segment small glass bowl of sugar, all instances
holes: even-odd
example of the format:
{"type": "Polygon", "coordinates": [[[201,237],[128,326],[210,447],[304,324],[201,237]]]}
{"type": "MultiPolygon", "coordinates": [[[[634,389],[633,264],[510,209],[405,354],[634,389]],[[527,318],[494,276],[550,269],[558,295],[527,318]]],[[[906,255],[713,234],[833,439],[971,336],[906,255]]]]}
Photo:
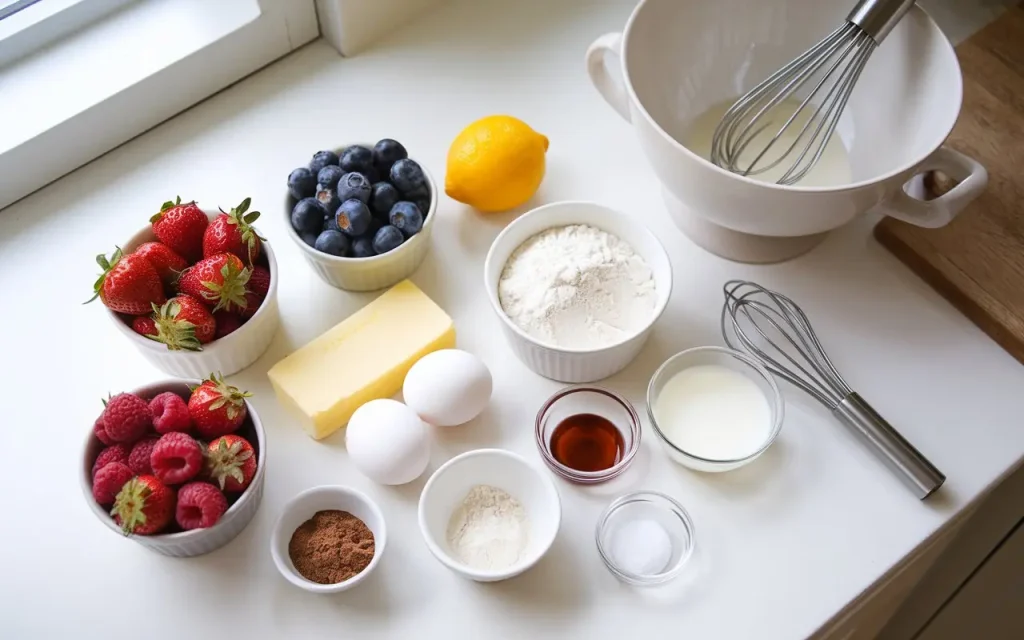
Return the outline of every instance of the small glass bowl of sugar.
{"type": "Polygon", "coordinates": [[[691,555],[694,547],[694,528],[691,518],[680,503],[668,495],[651,491],[643,491],[623,495],[612,502],[603,513],[597,524],[596,537],[597,550],[602,560],[611,573],[622,582],[636,586],[654,586],[668,582],[680,574],[691,555]]]}

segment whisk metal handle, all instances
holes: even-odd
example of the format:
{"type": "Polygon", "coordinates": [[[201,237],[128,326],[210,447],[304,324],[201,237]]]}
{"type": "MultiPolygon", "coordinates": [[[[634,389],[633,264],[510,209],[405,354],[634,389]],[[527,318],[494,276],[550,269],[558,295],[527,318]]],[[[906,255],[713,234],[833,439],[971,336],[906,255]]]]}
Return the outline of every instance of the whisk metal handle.
{"type": "Polygon", "coordinates": [[[921,499],[926,498],[942,485],[946,477],[863,399],[856,393],[850,393],[833,410],[833,414],[865,442],[880,460],[884,463],[921,499]]]}
{"type": "Polygon", "coordinates": [[[879,45],[883,40],[914,4],[914,0],[860,0],[848,16],[847,21],[859,27],[879,45]]]}

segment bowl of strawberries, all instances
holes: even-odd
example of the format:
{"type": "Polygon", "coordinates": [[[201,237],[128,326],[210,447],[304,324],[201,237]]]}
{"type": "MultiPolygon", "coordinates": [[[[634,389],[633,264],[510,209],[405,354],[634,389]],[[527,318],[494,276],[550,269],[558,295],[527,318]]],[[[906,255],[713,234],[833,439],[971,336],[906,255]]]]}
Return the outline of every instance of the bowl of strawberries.
{"type": "Polygon", "coordinates": [[[118,329],[157,367],[175,376],[198,378],[213,370],[230,376],[250,365],[267,349],[279,325],[277,294],[277,265],[271,246],[251,224],[259,217],[259,211],[250,211],[249,197],[227,212],[202,210],[196,203],[178,200],[165,202],[160,211],[150,219],[150,224],[109,255],[96,256],[103,271],[94,286],[94,299],[99,299],[107,308],[118,329]]]}
{"type": "Polygon", "coordinates": [[[226,383],[220,375],[214,374],[203,380],[166,380],[108,398],[85,442],[81,482],[89,507],[108,528],[164,555],[183,557],[202,555],[217,549],[236,537],[251,521],[260,504],[263,492],[265,459],[265,432],[248,398],[250,394],[226,383]]]}

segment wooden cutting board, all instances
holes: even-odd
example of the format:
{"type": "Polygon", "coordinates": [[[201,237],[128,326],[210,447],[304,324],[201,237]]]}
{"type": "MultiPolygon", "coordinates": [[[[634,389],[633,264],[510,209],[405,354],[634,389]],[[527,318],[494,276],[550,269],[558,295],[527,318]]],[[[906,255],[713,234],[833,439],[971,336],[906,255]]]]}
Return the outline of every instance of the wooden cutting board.
{"type": "MultiPolygon", "coordinates": [[[[888,218],[875,226],[876,239],[953,304],[1017,359],[1024,363],[1024,3],[1009,10],[997,20],[956,47],[964,78],[963,104],[959,119],[946,144],[978,160],[990,172],[987,191],[946,228],[922,229],[888,218]]],[[[940,191],[947,187],[942,176],[930,176],[925,183],[940,191]]]]}

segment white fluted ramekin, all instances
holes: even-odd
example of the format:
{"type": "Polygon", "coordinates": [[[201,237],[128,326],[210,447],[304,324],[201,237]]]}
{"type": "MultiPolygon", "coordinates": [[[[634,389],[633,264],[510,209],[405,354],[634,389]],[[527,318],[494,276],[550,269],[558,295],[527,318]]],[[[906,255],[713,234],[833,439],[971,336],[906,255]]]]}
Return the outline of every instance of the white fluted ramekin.
{"type": "MultiPolygon", "coordinates": [[[[264,301],[253,317],[232,333],[202,346],[202,351],[170,350],[163,344],[146,338],[135,332],[117,313],[107,310],[117,327],[153,365],[171,375],[190,378],[204,378],[212,372],[218,372],[225,376],[231,375],[249,366],[265,352],[277,331],[280,322],[277,293],[279,275],[275,257],[269,242],[263,241],[262,248],[271,277],[270,288],[264,301]]],[[[143,243],[157,240],[151,226],[147,226],[131,238],[122,248],[125,254],[129,254],[143,243]]],[[[204,210],[211,222],[220,212],[204,210]]]]}
{"type": "MultiPolygon", "coordinates": [[[[250,523],[259,507],[263,496],[266,460],[266,439],[263,426],[251,402],[246,400],[247,416],[246,423],[238,433],[252,444],[257,456],[257,470],[250,485],[213,527],[176,533],[157,535],[130,535],[129,538],[155,552],[174,557],[188,557],[201,555],[214,551],[232,540],[250,523]]],[[[107,510],[96,502],[92,494],[92,466],[104,446],[93,433],[92,422],[88,421],[89,429],[84,448],[80,482],[88,505],[97,518],[119,536],[126,537],[107,510]]],[[[201,379],[189,380],[165,380],[141,387],[131,392],[147,400],[167,391],[175,392],[187,399],[190,393],[190,386],[200,385],[201,379]]]]}
{"type": "MultiPolygon", "coordinates": [[[[423,261],[429,249],[432,230],[437,211],[438,193],[436,183],[427,168],[420,163],[430,186],[431,196],[429,209],[425,214],[422,230],[397,248],[387,253],[367,258],[351,258],[334,256],[317,250],[303,241],[291,224],[291,212],[297,200],[288,193],[285,198],[285,225],[291,238],[299,247],[311,268],[329,285],[348,291],[371,291],[390,287],[412,275],[423,261]]],[[[360,144],[372,148],[373,144],[358,142],[351,144],[360,144]]],[[[339,152],[347,147],[340,147],[339,152]]]]}
{"type": "Polygon", "coordinates": [[[500,322],[508,343],[517,357],[536,373],[554,380],[572,383],[592,382],[611,376],[626,367],[637,355],[645,343],[654,325],[665,309],[671,294],[673,277],[671,263],[664,248],[651,231],[634,218],[598,204],[589,202],[567,201],[548,204],[534,209],[511,222],[494,240],[487,255],[484,267],[485,288],[492,307],[500,322]],[[573,349],[547,344],[531,336],[514,324],[501,307],[498,292],[499,279],[509,256],[527,239],[547,229],[572,224],[585,224],[599,228],[625,241],[644,259],[653,272],[657,297],[655,308],[650,320],[642,330],[614,344],[598,349],[573,349]]]}

